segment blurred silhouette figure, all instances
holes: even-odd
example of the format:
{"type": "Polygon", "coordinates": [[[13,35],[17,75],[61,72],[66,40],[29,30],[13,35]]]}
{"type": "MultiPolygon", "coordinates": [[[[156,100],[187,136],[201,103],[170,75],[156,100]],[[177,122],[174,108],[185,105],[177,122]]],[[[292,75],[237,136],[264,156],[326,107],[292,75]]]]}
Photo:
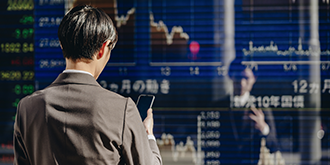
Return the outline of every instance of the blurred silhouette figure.
{"type": "MultiPolygon", "coordinates": [[[[271,109],[266,109],[262,110],[248,104],[251,92],[256,81],[255,77],[252,70],[242,65],[240,60],[234,60],[231,64],[228,70],[228,75],[233,83],[233,89],[229,97],[229,102],[227,97],[226,99],[229,105],[228,111],[221,111],[221,115],[220,119],[221,125],[220,129],[221,135],[220,140],[221,144],[220,149],[221,154],[220,159],[221,164],[258,164],[260,154],[262,137],[265,139],[265,145],[262,147],[266,147],[269,149],[269,153],[275,153],[278,149],[277,144],[276,131],[274,119],[271,109]]],[[[224,100],[217,100],[215,103],[215,107],[223,107],[224,100]]]]}

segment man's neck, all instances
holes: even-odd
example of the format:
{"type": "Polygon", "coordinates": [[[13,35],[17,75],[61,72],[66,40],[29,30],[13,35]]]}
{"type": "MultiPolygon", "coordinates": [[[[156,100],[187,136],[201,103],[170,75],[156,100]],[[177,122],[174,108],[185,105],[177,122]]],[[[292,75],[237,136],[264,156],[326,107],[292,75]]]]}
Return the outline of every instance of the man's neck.
{"type": "Polygon", "coordinates": [[[67,59],[66,60],[66,70],[79,70],[91,73],[93,76],[94,78],[95,72],[95,65],[93,61],[94,60],[83,60],[79,59],[74,61],[75,60],[67,59]]]}

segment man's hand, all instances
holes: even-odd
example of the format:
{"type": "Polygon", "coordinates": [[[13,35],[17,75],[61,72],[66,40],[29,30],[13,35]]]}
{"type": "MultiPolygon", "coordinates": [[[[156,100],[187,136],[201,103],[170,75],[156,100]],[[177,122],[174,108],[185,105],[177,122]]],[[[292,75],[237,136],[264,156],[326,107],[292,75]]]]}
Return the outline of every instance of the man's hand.
{"type": "Polygon", "coordinates": [[[267,123],[265,121],[264,114],[261,109],[257,109],[254,107],[252,107],[251,110],[252,110],[254,114],[251,113],[249,116],[251,119],[255,121],[255,125],[256,129],[260,130],[260,132],[262,132],[264,134],[268,135],[269,131],[269,127],[267,123]],[[267,132],[267,128],[268,126],[268,130],[267,132]]]}
{"type": "Polygon", "coordinates": [[[147,134],[149,135],[153,135],[153,128],[154,124],[153,117],[152,109],[150,109],[152,108],[148,109],[147,114],[147,116],[143,122],[144,125],[146,129],[147,134]]]}

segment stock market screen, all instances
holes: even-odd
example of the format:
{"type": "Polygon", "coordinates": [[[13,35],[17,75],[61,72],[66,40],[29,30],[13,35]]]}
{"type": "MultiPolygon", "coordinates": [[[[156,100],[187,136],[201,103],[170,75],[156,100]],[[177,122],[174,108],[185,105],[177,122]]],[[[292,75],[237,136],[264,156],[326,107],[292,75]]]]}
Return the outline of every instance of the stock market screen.
{"type": "Polygon", "coordinates": [[[50,85],[65,68],[65,62],[57,35],[58,26],[66,12],[76,5],[89,4],[105,11],[111,18],[118,32],[118,41],[104,70],[97,80],[102,87],[130,98],[136,101],[140,94],[150,94],[155,96],[154,107],[154,133],[165,165],[181,165],[259,164],[328,164],[330,156],[330,7],[329,0],[211,0],[207,1],[189,0],[20,0],[2,0],[0,4],[0,43],[1,47],[0,74],[0,164],[12,164],[14,158],[13,145],[13,133],[17,104],[22,98],[50,85]],[[267,126],[256,125],[256,116],[263,117],[267,126]]]}

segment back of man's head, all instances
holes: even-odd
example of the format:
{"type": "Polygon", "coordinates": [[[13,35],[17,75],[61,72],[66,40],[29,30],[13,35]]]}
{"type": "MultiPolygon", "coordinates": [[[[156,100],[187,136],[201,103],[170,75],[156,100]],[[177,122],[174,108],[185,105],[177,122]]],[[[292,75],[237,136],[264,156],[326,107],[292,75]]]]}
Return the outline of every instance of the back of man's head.
{"type": "Polygon", "coordinates": [[[229,67],[228,72],[229,77],[233,80],[239,81],[243,78],[245,77],[244,72],[244,71],[246,68],[246,66],[242,65],[241,61],[243,60],[235,58],[237,59],[234,59],[231,63],[229,67]]]}
{"type": "Polygon", "coordinates": [[[71,9],[63,18],[58,30],[58,37],[62,47],[64,57],[68,59],[74,60],[81,59],[92,59],[94,54],[98,52],[102,46],[102,44],[108,40],[110,40],[110,47],[113,48],[116,43],[117,39],[117,33],[112,21],[108,15],[103,11],[87,5],[82,6],[78,6],[71,9]]]}

